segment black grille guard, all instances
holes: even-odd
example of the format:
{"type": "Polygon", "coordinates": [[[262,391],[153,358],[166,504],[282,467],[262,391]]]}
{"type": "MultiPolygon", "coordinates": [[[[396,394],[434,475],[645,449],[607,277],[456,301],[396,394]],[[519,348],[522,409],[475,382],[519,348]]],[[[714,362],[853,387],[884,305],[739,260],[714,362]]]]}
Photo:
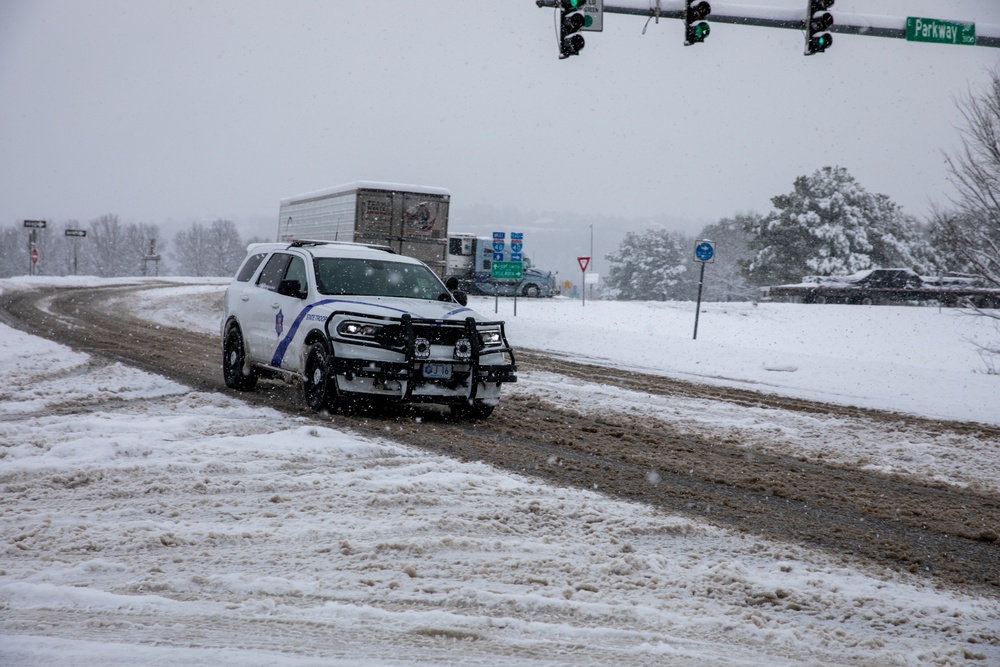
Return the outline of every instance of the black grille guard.
{"type": "MultiPolygon", "coordinates": [[[[329,375],[349,375],[407,382],[402,401],[412,400],[414,386],[428,381],[421,374],[422,364],[426,359],[416,358],[415,349],[420,327],[459,329],[471,347],[469,359],[450,360],[461,365],[469,364],[469,371],[454,371],[451,380],[439,383],[456,388],[467,383],[469,391],[464,400],[475,400],[479,383],[497,383],[516,382],[516,361],[513,350],[507,341],[504,321],[477,322],[472,316],[463,321],[420,318],[405,313],[399,319],[347,311],[335,311],[325,321],[325,331],[328,339],[359,346],[390,350],[405,355],[405,360],[397,362],[336,357],[332,349],[328,364],[329,375]],[[378,342],[345,338],[330,331],[331,323],[338,315],[372,321],[380,321],[389,325],[397,323],[402,327],[403,335],[401,340],[378,342]],[[502,345],[483,349],[478,333],[480,327],[499,327],[502,345]],[[511,364],[481,364],[481,357],[486,354],[499,354],[508,353],[511,364]]],[[[426,396],[427,401],[448,401],[448,396],[426,396]]]]}

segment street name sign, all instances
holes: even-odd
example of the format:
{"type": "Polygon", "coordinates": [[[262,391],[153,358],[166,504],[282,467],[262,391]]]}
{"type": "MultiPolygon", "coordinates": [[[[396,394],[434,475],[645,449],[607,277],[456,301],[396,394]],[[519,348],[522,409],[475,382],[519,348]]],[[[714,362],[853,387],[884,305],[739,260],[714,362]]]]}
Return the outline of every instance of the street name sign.
{"type": "Polygon", "coordinates": [[[46,220],[24,220],[24,228],[46,228],[46,220]]]}
{"type": "Polygon", "coordinates": [[[958,22],[916,17],[906,17],[906,40],[910,41],[966,45],[976,45],[975,22],[958,22]]]}
{"type": "Polygon", "coordinates": [[[87,230],[73,229],[65,229],[65,236],[70,237],[85,237],[87,233],[87,230]]]}

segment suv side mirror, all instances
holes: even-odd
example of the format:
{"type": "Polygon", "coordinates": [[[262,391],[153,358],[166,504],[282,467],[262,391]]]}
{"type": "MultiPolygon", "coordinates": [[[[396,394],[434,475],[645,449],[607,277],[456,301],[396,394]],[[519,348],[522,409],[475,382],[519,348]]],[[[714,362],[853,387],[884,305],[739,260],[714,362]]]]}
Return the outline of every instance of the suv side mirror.
{"type": "Polygon", "coordinates": [[[277,292],[282,295],[302,299],[307,296],[307,292],[303,290],[300,281],[296,280],[282,280],[279,284],[277,292]]]}
{"type": "Polygon", "coordinates": [[[458,289],[459,287],[459,279],[455,276],[451,276],[446,279],[445,286],[459,304],[463,306],[467,306],[467,297],[466,293],[458,289]]]}

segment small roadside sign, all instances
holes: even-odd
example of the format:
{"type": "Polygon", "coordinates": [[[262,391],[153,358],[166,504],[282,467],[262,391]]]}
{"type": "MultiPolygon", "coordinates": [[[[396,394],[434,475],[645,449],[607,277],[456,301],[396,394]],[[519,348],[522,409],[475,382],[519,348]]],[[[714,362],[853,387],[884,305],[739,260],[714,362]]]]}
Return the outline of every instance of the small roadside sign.
{"type": "Polygon", "coordinates": [[[715,246],[714,242],[707,240],[697,240],[695,248],[695,259],[701,263],[698,287],[696,309],[693,338],[697,339],[699,317],[706,264],[714,262],[715,256],[715,246]]]}
{"type": "Polygon", "coordinates": [[[37,248],[32,248],[30,255],[31,257],[31,263],[33,264],[37,264],[39,257],[39,253],[37,248]]]}
{"type": "Polygon", "coordinates": [[[65,229],[65,236],[70,237],[85,237],[87,234],[87,230],[73,229],[65,229]]]}
{"type": "Polygon", "coordinates": [[[700,240],[696,242],[695,251],[695,259],[703,263],[710,263],[714,262],[715,254],[715,245],[712,241],[704,240],[700,240]]]}
{"type": "Polygon", "coordinates": [[[46,220],[24,220],[24,228],[46,228],[46,220]]]}
{"type": "Polygon", "coordinates": [[[592,31],[599,32],[603,31],[603,20],[604,0],[587,0],[583,8],[585,19],[584,25],[579,29],[582,31],[592,31]]]}
{"type": "Polygon", "coordinates": [[[581,269],[581,272],[586,272],[588,266],[591,258],[589,257],[578,257],[578,263],[581,269]]]}
{"type": "MultiPolygon", "coordinates": [[[[523,248],[523,233],[519,232],[511,232],[511,249],[513,253],[521,253],[523,248]]],[[[518,260],[512,260],[515,261],[520,261],[518,260]]]]}

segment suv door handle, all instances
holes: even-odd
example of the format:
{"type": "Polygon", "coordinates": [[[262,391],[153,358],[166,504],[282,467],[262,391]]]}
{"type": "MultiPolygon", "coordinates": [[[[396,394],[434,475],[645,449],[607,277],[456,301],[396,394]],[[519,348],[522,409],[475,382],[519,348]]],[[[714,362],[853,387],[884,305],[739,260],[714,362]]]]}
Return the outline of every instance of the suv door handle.
{"type": "Polygon", "coordinates": [[[272,304],[272,308],[277,309],[281,306],[280,305],[278,302],[273,302],[272,304]]]}
{"type": "Polygon", "coordinates": [[[241,296],[241,300],[245,302],[250,300],[250,296],[245,294],[241,296]]]}

